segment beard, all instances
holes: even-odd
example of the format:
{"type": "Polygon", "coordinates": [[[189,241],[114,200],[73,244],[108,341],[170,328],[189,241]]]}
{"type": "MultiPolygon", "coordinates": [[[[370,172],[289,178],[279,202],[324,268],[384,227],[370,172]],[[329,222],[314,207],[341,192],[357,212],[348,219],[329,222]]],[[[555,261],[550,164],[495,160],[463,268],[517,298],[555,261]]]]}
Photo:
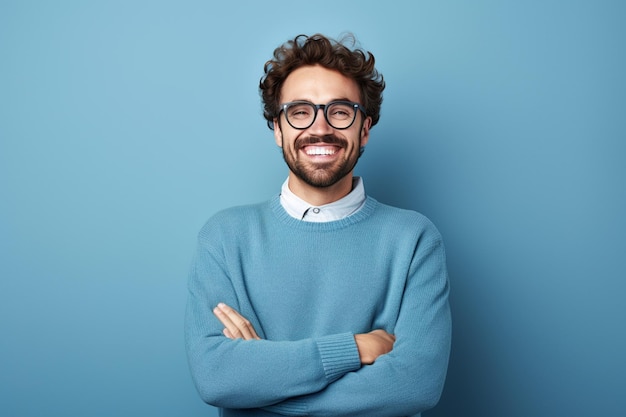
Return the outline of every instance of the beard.
{"type": "Polygon", "coordinates": [[[338,182],[353,170],[360,156],[360,152],[354,152],[342,160],[325,163],[309,163],[298,158],[300,149],[307,144],[317,144],[322,143],[339,145],[346,153],[349,145],[345,139],[332,135],[321,137],[308,137],[298,139],[294,144],[294,148],[296,157],[292,157],[284,148],[282,149],[283,157],[291,172],[307,184],[314,187],[323,188],[332,186],[338,182]]]}

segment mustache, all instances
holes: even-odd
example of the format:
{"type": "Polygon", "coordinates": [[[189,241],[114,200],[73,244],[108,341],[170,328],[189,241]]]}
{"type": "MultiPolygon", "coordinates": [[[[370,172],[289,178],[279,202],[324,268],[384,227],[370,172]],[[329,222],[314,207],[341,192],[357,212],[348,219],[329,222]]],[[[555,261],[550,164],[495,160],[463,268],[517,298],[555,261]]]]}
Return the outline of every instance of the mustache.
{"type": "Polygon", "coordinates": [[[322,136],[312,136],[302,137],[297,139],[295,144],[297,149],[309,145],[318,144],[322,143],[343,146],[343,147],[347,146],[347,141],[344,139],[334,135],[326,135],[322,136]]]}

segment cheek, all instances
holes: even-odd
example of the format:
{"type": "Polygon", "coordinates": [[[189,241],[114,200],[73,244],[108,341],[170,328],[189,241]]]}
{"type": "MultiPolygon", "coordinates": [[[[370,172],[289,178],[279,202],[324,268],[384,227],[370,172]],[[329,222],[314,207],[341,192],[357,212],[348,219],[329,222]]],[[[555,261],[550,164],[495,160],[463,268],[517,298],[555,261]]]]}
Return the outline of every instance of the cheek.
{"type": "Polygon", "coordinates": [[[285,149],[289,149],[295,152],[296,142],[300,137],[300,136],[304,134],[300,132],[291,132],[287,131],[289,132],[283,132],[282,137],[281,135],[282,140],[282,144],[285,149]]]}

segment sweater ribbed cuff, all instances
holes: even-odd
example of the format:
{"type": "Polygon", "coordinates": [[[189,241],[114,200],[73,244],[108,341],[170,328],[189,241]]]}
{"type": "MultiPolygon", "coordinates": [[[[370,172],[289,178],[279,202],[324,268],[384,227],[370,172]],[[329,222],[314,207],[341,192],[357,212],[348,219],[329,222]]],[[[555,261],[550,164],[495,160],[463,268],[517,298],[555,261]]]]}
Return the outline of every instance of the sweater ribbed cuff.
{"type": "Polygon", "coordinates": [[[353,333],[342,333],[323,337],[317,340],[317,344],[328,383],[331,383],[340,378],[347,373],[359,369],[361,365],[357,346],[354,337],[353,333]]]}
{"type": "Polygon", "coordinates": [[[283,415],[288,416],[302,416],[307,415],[307,404],[305,399],[299,398],[293,398],[277,404],[263,408],[264,410],[283,415]]]}

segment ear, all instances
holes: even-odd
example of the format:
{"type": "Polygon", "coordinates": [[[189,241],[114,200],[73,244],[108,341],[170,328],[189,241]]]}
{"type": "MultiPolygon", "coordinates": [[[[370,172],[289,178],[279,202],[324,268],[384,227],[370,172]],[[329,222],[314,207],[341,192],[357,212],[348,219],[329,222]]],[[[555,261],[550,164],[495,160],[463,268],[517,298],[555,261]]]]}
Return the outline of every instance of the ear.
{"type": "Polygon", "coordinates": [[[277,118],[274,118],[273,123],[273,129],[274,133],[275,141],[278,146],[282,148],[282,141],[283,143],[282,136],[282,132],[280,127],[280,123],[279,123],[277,118]]]}
{"type": "Polygon", "coordinates": [[[372,121],[371,117],[367,117],[363,122],[361,129],[360,136],[360,145],[361,147],[365,147],[368,142],[369,138],[371,125],[372,121]]]}

